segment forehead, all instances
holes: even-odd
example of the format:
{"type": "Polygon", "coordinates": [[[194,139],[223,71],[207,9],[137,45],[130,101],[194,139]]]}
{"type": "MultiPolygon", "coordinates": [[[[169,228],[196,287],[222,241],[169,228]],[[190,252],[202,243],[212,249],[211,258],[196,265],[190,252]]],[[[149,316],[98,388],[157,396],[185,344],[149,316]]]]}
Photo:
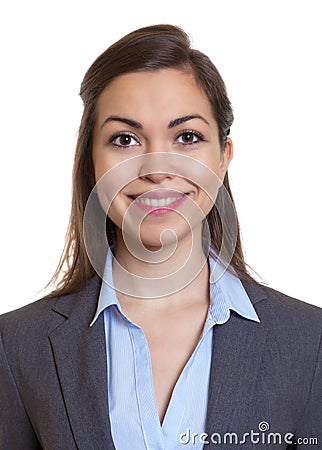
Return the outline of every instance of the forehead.
{"type": "Polygon", "coordinates": [[[192,74],[175,69],[164,69],[156,71],[133,72],[116,77],[104,90],[100,95],[98,99],[97,106],[98,120],[103,120],[107,113],[122,114],[126,113],[134,117],[142,116],[142,119],[160,118],[164,117],[166,121],[167,119],[185,114],[197,113],[205,115],[210,119],[212,118],[212,108],[208,98],[204,91],[197,83],[192,74]]]}

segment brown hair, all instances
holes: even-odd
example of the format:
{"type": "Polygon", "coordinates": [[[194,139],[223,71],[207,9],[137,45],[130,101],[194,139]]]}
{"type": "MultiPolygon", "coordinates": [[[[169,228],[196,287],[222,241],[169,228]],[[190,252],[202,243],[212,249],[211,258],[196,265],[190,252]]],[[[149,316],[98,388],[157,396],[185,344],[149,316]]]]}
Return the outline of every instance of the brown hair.
{"type": "MultiPolygon", "coordinates": [[[[178,27],[170,25],[156,25],[139,29],[130,33],[112,45],[97,58],[86,73],[81,85],[80,94],[84,104],[84,109],[79,131],[74,162],[72,204],[70,219],[66,237],[65,247],[57,269],[50,283],[57,285],[49,296],[58,296],[80,290],[83,286],[95,273],[87,254],[83,234],[83,219],[86,203],[95,183],[92,153],[93,132],[96,119],[96,105],[98,97],[109,83],[119,75],[136,71],[153,71],[165,68],[175,68],[190,72],[208,96],[219,130],[219,137],[222,151],[225,151],[225,144],[234,118],[231,104],[228,98],[225,85],[218,71],[209,58],[199,51],[191,48],[189,38],[185,32],[178,27]]],[[[222,244],[229,253],[230,236],[223,236],[221,220],[217,210],[214,206],[207,216],[211,239],[211,246],[218,254],[222,244]]],[[[248,281],[252,279],[244,259],[240,236],[239,226],[237,218],[237,239],[230,265],[241,280],[248,281]]],[[[108,243],[116,245],[116,226],[107,216],[106,221],[106,231],[108,243]]],[[[234,205],[227,172],[223,183],[231,198],[232,204],[234,205]]],[[[223,197],[218,200],[224,202],[223,197]]]]}

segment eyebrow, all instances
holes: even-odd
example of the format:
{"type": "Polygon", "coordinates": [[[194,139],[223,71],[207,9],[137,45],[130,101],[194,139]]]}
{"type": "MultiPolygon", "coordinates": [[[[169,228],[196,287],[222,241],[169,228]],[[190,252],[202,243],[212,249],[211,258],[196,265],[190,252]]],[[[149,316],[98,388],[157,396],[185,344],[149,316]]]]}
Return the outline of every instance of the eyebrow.
{"type": "MultiPolygon", "coordinates": [[[[100,128],[103,128],[106,124],[110,122],[115,121],[127,124],[128,125],[133,128],[139,129],[143,129],[143,125],[140,123],[134,120],[127,118],[116,116],[110,116],[101,124],[100,128]]],[[[190,114],[192,115],[188,115],[177,118],[169,122],[168,127],[170,129],[178,126],[183,123],[184,123],[193,119],[200,119],[204,121],[208,126],[210,126],[209,122],[202,116],[198,114],[190,114]]]]}

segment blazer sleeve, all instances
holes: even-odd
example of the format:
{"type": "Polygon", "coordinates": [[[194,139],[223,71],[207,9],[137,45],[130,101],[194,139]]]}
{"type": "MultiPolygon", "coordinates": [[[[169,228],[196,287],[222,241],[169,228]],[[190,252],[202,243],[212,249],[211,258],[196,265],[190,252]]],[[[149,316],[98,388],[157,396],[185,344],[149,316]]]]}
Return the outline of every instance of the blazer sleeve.
{"type": "Polygon", "coordinates": [[[42,448],[38,441],[28,417],[18,390],[6,356],[1,333],[0,334],[0,450],[41,450],[42,448]]]}
{"type": "MultiPolygon", "coordinates": [[[[321,336],[318,356],[309,396],[305,406],[304,413],[300,420],[295,437],[296,449],[315,449],[322,448],[322,338],[321,336]]],[[[293,395],[297,395],[295,391],[293,395]]]]}

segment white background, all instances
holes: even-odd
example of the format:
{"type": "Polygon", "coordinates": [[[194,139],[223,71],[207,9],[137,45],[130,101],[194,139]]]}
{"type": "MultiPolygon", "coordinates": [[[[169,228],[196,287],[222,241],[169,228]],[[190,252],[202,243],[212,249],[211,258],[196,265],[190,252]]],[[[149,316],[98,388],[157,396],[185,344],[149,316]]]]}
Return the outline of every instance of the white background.
{"type": "Polygon", "coordinates": [[[270,286],[310,303],[322,306],[320,283],[321,255],[321,131],[322,77],[321,59],[322,35],[320,1],[279,1],[239,0],[133,2],[85,1],[19,1],[7,2],[0,12],[1,54],[1,242],[1,286],[0,313],[28,303],[41,296],[40,291],[49,280],[57,264],[62,248],[69,215],[72,162],[82,108],[78,92],[83,75],[95,58],[117,39],[139,27],[159,23],[170,23],[183,27],[193,39],[194,46],[210,56],[225,80],[236,113],[231,135],[235,146],[235,156],[229,170],[232,188],[241,224],[246,260],[270,286]]]}

